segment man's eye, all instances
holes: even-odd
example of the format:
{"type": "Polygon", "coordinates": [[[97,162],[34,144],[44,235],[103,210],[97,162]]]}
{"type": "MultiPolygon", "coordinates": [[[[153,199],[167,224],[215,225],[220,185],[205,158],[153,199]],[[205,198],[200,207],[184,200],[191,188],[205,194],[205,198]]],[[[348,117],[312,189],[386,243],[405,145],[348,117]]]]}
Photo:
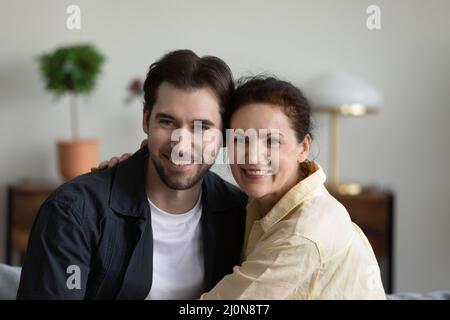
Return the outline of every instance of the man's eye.
{"type": "MultiPolygon", "coordinates": [[[[202,132],[203,131],[205,131],[211,129],[211,127],[207,125],[201,125],[202,132]]],[[[192,129],[195,131],[196,128],[198,131],[199,126],[195,125],[194,125],[192,129]]]]}
{"type": "Polygon", "coordinates": [[[164,126],[170,126],[172,125],[172,121],[170,120],[165,119],[161,119],[160,121],[159,119],[159,123],[163,125],[164,126]]]}
{"type": "Polygon", "coordinates": [[[235,142],[240,143],[249,143],[249,137],[247,136],[235,136],[234,139],[235,142]]]}

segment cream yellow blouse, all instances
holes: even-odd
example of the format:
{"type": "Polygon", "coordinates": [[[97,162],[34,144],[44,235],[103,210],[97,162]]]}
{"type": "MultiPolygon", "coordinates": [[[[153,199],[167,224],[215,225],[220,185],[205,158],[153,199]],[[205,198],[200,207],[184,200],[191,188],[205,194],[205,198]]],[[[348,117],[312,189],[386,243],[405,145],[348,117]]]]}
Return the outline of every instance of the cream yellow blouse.
{"type": "Polygon", "coordinates": [[[201,299],[386,299],[381,280],[379,267],[372,249],[366,237],[357,225],[352,223],[346,209],[333,197],[328,192],[324,186],[326,176],[318,164],[313,163],[313,172],[287,192],[277,204],[263,217],[259,218],[257,201],[251,201],[247,207],[246,236],[243,251],[243,263],[233,269],[233,273],[226,276],[210,291],[202,295],[201,299]]]}

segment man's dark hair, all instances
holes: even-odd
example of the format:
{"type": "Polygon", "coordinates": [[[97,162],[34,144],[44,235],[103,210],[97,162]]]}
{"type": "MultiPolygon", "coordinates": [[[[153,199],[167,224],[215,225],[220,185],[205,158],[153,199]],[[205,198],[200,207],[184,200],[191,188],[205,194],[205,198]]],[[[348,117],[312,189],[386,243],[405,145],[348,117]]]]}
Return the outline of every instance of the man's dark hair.
{"type": "Polygon", "coordinates": [[[213,91],[219,101],[220,109],[223,125],[225,125],[225,120],[231,96],[234,90],[234,84],[232,74],[230,69],[225,62],[218,58],[213,56],[206,56],[200,57],[190,50],[177,50],[168,53],[150,66],[144,85],[144,110],[148,110],[150,115],[157,98],[157,92],[158,88],[163,82],[167,82],[178,88],[188,90],[195,89],[208,88],[213,91]]]}

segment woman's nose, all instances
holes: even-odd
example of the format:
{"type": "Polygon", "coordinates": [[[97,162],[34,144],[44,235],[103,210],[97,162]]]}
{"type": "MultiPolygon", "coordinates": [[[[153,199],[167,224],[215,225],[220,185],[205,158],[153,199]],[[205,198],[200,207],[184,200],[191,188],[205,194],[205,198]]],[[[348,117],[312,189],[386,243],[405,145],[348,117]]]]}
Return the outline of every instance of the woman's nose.
{"type": "Polygon", "coordinates": [[[253,164],[265,166],[270,165],[271,162],[267,146],[264,142],[259,141],[257,142],[251,142],[249,143],[245,153],[246,157],[246,163],[249,164],[253,164]]]}

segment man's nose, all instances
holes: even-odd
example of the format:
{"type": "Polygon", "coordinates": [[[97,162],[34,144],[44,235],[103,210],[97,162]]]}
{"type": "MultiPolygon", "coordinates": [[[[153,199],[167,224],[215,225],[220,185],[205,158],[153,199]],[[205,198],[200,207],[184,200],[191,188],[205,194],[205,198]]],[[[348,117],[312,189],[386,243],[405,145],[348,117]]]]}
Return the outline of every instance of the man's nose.
{"type": "Polygon", "coordinates": [[[176,148],[178,153],[180,157],[186,156],[190,156],[193,152],[194,146],[193,147],[194,141],[193,133],[186,129],[179,129],[177,130],[179,131],[172,135],[172,139],[171,144],[172,144],[172,148],[176,148]]]}

